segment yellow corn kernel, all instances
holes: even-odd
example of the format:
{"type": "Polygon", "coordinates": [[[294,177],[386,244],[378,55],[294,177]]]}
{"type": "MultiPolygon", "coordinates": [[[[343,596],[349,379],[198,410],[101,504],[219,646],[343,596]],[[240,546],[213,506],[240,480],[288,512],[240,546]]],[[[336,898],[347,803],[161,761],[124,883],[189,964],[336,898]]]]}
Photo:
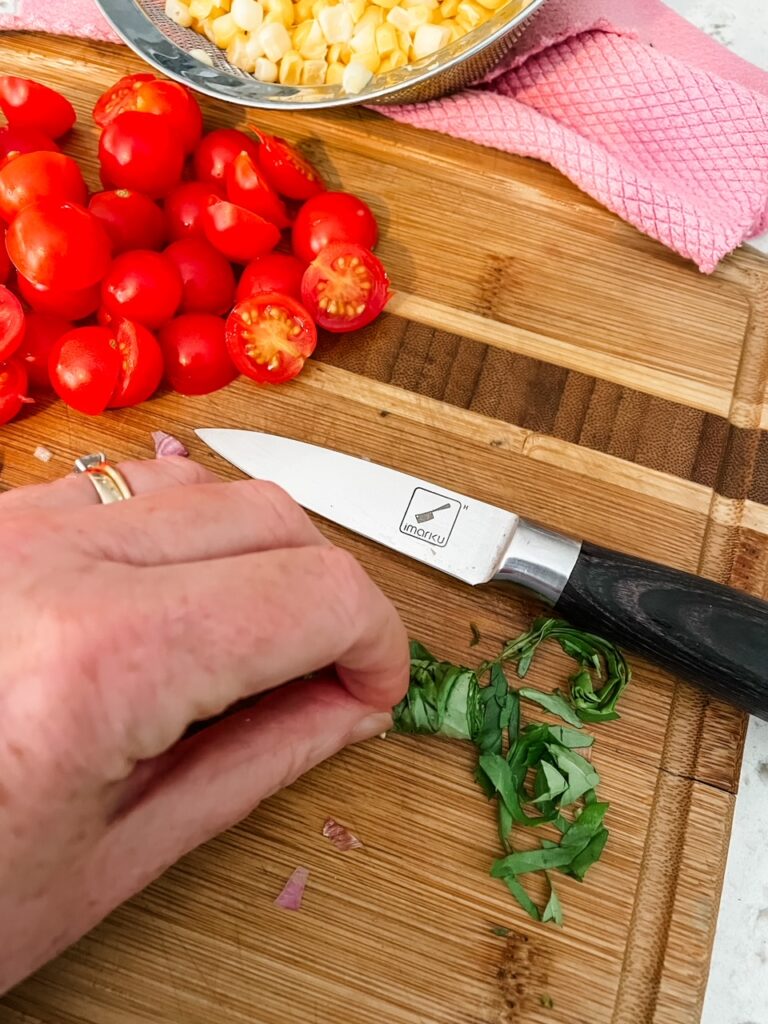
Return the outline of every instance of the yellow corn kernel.
{"type": "Polygon", "coordinates": [[[371,25],[374,29],[384,23],[386,15],[383,8],[375,6],[369,6],[355,24],[355,32],[365,28],[367,26],[371,25]]]}
{"type": "Polygon", "coordinates": [[[490,11],[493,11],[501,7],[507,0],[476,0],[482,7],[490,11]]]}
{"type": "Polygon", "coordinates": [[[352,58],[352,51],[349,44],[334,44],[328,48],[327,58],[329,63],[337,63],[348,64],[352,58]]]}
{"type": "Polygon", "coordinates": [[[422,5],[427,7],[434,12],[439,6],[439,0],[399,0],[401,6],[406,9],[422,5]]]}
{"type": "Polygon", "coordinates": [[[343,6],[347,8],[352,16],[353,22],[357,23],[364,14],[368,6],[368,0],[344,0],[343,6]]]}
{"type": "Polygon", "coordinates": [[[450,42],[453,42],[466,33],[455,20],[446,20],[443,24],[450,32],[450,42]]]}
{"type": "Polygon", "coordinates": [[[431,20],[432,12],[430,8],[424,4],[417,4],[407,9],[406,13],[408,20],[408,30],[412,33],[416,31],[420,26],[428,24],[431,20]]]}
{"type": "Polygon", "coordinates": [[[260,57],[255,61],[254,75],[260,81],[267,83],[275,83],[278,79],[278,68],[277,64],[269,60],[265,57],[260,57]]]}
{"type": "Polygon", "coordinates": [[[240,33],[240,31],[231,14],[226,14],[216,19],[212,22],[213,42],[222,49],[226,49],[240,33]]]}
{"type": "Polygon", "coordinates": [[[375,33],[375,41],[376,49],[382,57],[395,51],[398,49],[398,42],[397,33],[394,27],[390,24],[386,24],[378,27],[375,33]]]}
{"type": "Polygon", "coordinates": [[[188,6],[183,0],[166,0],[165,5],[165,15],[181,27],[191,27],[193,19],[188,6]]]}
{"type": "Polygon", "coordinates": [[[209,41],[215,44],[215,19],[207,18],[200,22],[200,29],[209,41]]]}
{"type": "Polygon", "coordinates": [[[235,22],[241,30],[249,32],[257,31],[263,22],[264,14],[264,10],[262,4],[256,0],[233,0],[231,8],[231,14],[235,22]]]}
{"type": "Polygon", "coordinates": [[[406,55],[410,49],[412,40],[409,32],[398,30],[397,34],[399,47],[406,55]]]}
{"type": "Polygon", "coordinates": [[[475,28],[488,18],[486,12],[471,0],[460,0],[457,10],[456,19],[457,23],[467,31],[469,31],[475,28]]]}
{"type": "Polygon", "coordinates": [[[292,33],[293,43],[293,48],[298,51],[304,59],[317,60],[325,60],[327,52],[327,44],[318,22],[314,19],[303,23],[292,33]]]}
{"type": "Polygon", "coordinates": [[[291,0],[265,0],[264,6],[266,13],[264,19],[264,23],[281,23],[287,27],[291,27],[294,22],[294,8],[291,0]]]}
{"type": "Polygon", "coordinates": [[[376,48],[376,30],[372,24],[367,24],[360,27],[358,27],[350,42],[351,49],[356,52],[374,52],[376,48]]]}
{"type": "Polygon", "coordinates": [[[394,8],[397,4],[397,0],[373,0],[374,4],[383,8],[394,8]]]}
{"type": "Polygon", "coordinates": [[[325,82],[329,85],[342,85],[345,68],[343,64],[339,62],[333,62],[328,64],[325,82]]]}
{"type": "Polygon", "coordinates": [[[266,57],[276,63],[291,49],[291,39],[285,26],[281,23],[264,24],[259,31],[257,37],[266,57]]]}
{"type": "Polygon", "coordinates": [[[342,89],[349,94],[356,94],[362,91],[372,79],[372,72],[365,66],[355,60],[345,68],[342,83],[342,89]]]}
{"type": "Polygon", "coordinates": [[[330,0],[314,0],[312,7],[312,16],[316,19],[318,18],[321,11],[326,8],[332,6],[330,0]]]}
{"type": "Polygon", "coordinates": [[[459,0],[443,0],[439,7],[439,11],[443,18],[448,19],[455,17],[458,9],[459,0]]]}
{"type": "Polygon", "coordinates": [[[355,52],[353,63],[361,65],[369,70],[373,74],[377,73],[380,63],[380,59],[379,54],[374,51],[366,52],[355,52]]]}
{"type": "Polygon", "coordinates": [[[408,64],[408,57],[403,51],[398,49],[382,58],[379,68],[378,74],[384,74],[405,66],[408,64]]]}
{"type": "Polygon", "coordinates": [[[327,44],[349,42],[354,32],[354,21],[351,13],[345,4],[341,3],[333,7],[326,8],[319,13],[318,22],[327,44]]]}
{"type": "Polygon", "coordinates": [[[311,20],[313,16],[312,13],[312,7],[315,0],[298,0],[294,5],[294,17],[295,23],[299,24],[307,20],[311,20]]]}
{"type": "Polygon", "coordinates": [[[387,18],[387,22],[395,27],[399,31],[408,32],[410,23],[407,12],[402,8],[398,6],[389,11],[387,18]]]}
{"type": "Polygon", "coordinates": [[[294,51],[288,51],[283,57],[279,64],[279,72],[278,79],[280,84],[289,85],[296,85],[300,84],[301,72],[303,61],[300,55],[294,51]]]}
{"type": "Polygon", "coordinates": [[[202,63],[212,67],[213,65],[213,59],[208,52],[200,48],[194,48],[188,51],[188,55],[202,63]]]}
{"type": "Polygon", "coordinates": [[[322,60],[309,60],[305,61],[301,69],[301,84],[307,86],[317,86],[325,84],[328,65],[326,61],[322,60]]]}
{"type": "Polygon", "coordinates": [[[217,5],[216,0],[190,0],[189,8],[189,12],[192,18],[197,19],[205,19],[209,17],[214,9],[217,5]]]}
{"type": "Polygon", "coordinates": [[[419,59],[430,56],[440,50],[450,42],[450,30],[443,25],[426,24],[419,27],[414,35],[412,51],[415,59],[419,59]]]}

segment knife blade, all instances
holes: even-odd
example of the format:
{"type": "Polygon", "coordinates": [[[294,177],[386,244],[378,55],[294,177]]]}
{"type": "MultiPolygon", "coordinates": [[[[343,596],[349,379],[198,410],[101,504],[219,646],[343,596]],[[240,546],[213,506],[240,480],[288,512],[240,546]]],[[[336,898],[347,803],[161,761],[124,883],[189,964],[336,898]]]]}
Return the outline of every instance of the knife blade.
{"type": "Polygon", "coordinates": [[[379,464],[300,441],[255,431],[199,428],[195,433],[214,451],[248,475],[280,484],[300,505],[348,529],[472,585],[491,583],[519,585],[537,594],[575,626],[594,631],[760,717],[768,719],[768,603],[712,581],[655,563],[574,539],[485,502],[379,464]]]}

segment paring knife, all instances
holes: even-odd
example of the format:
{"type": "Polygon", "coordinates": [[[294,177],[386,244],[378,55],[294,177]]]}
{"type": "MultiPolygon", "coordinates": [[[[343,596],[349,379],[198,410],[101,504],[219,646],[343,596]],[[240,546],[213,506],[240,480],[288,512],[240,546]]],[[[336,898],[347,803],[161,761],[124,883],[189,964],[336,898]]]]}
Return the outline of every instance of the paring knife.
{"type": "Polygon", "coordinates": [[[283,437],[248,430],[198,429],[195,433],[220,456],[250,476],[279,483],[300,505],[346,528],[473,585],[495,582],[521,585],[551,603],[557,613],[577,627],[593,631],[702,686],[711,693],[768,720],[768,604],[743,593],[687,573],[570,538],[523,519],[513,513],[372,462],[283,437]]]}

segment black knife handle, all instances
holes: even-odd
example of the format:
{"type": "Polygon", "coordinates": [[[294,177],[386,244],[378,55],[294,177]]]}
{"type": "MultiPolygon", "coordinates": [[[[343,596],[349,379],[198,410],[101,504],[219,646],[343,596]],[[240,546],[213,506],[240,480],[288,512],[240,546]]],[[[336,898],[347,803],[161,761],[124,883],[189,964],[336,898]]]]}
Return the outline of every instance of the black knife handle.
{"type": "Polygon", "coordinates": [[[768,603],[735,590],[684,572],[584,543],[566,584],[554,608],[573,625],[602,635],[629,651],[633,651],[706,689],[712,694],[768,721],[768,603]]]}

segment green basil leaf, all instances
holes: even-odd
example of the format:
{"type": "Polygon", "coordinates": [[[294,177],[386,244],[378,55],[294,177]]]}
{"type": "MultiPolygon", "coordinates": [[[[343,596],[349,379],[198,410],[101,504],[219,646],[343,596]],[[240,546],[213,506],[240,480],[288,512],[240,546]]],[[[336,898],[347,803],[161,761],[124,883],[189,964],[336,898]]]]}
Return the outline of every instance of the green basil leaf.
{"type": "Polygon", "coordinates": [[[509,874],[518,875],[555,868],[568,866],[573,858],[574,854],[572,849],[557,846],[553,848],[541,848],[528,851],[520,851],[512,853],[494,862],[491,871],[493,877],[503,877],[509,874]]]}
{"type": "Polygon", "coordinates": [[[537,787],[540,787],[541,791],[537,790],[536,798],[532,802],[537,804],[550,800],[564,792],[569,787],[566,779],[557,769],[546,761],[542,760],[537,771],[536,780],[537,787]],[[539,779],[543,780],[539,784],[539,779]]]}
{"type": "Polygon", "coordinates": [[[594,742],[594,737],[586,733],[581,732],[561,726],[550,726],[550,734],[553,740],[559,744],[570,749],[584,749],[592,746],[594,742]]]}
{"type": "Polygon", "coordinates": [[[599,860],[609,837],[609,829],[601,828],[592,838],[587,845],[571,862],[566,872],[582,882],[590,867],[599,860]]]}
{"type": "Polygon", "coordinates": [[[550,886],[550,896],[541,917],[542,923],[553,921],[557,926],[562,927],[563,923],[563,912],[559,899],[552,883],[547,875],[550,886]]]}
{"type": "Polygon", "coordinates": [[[550,712],[577,728],[582,724],[580,719],[563,695],[558,692],[548,693],[529,688],[521,688],[519,692],[520,696],[540,705],[550,712]]]}
{"type": "Polygon", "coordinates": [[[538,922],[542,919],[539,911],[535,904],[528,895],[523,886],[514,875],[508,875],[503,877],[503,881],[520,905],[529,915],[533,920],[538,922]]]}

